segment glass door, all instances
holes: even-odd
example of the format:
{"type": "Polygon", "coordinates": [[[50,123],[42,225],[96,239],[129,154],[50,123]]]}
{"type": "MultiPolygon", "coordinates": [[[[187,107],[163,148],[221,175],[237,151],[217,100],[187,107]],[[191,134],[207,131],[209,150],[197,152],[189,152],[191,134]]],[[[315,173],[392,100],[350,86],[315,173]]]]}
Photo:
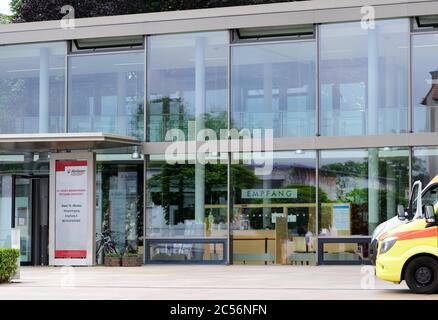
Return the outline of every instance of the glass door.
{"type": "Polygon", "coordinates": [[[15,177],[14,196],[14,220],[15,228],[20,229],[21,261],[24,264],[32,264],[32,180],[24,177],[15,177]]]}
{"type": "Polygon", "coordinates": [[[11,245],[12,209],[12,176],[0,176],[0,248],[9,248],[11,245]]]}

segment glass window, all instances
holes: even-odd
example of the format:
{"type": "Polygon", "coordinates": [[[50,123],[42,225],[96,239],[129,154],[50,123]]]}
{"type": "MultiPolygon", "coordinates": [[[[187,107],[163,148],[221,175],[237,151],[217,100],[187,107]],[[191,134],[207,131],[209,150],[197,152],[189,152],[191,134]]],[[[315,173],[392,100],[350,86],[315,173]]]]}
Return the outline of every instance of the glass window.
{"type": "Polygon", "coordinates": [[[184,132],[186,140],[194,140],[189,138],[188,121],[196,121],[197,128],[209,128],[218,132],[222,128],[227,128],[228,52],[228,32],[208,32],[200,33],[154,36],[148,39],[148,108],[147,141],[154,142],[165,141],[166,133],[171,129],[179,129],[184,132]]]}
{"type": "Polygon", "coordinates": [[[66,43],[48,43],[4,46],[0,46],[0,134],[41,133],[56,133],[65,131],[64,117],[65,103],[65,73],[66,43]]]}
{"type": "Polygon", "coordinates": [[[144,139],[144,52],[126,52],[119,53],[88,55],[80,55],[69,57],[69,132],[105,132],[144,139]]]}
{"type": "Polygon", "coordinates": [[[409,20],[404,18],[399,20],[376,21],[374,29],[362,29],[360,22],[320,25],[320,32],[321,45],[320,52],[320,72],[321,134],[338,136],[351,135],[370,135],[407,132],[407,128],[409,33],[409,20]]]}
{"type": "MultiPolygon", "coordinates": [[[[137,252],[143,255],[143,170],[144,166],[142,161],[131,161],[131,163],[118,164],[98,161],[96,175],[96,230],[99,240],[102,236],[109,236],[119,253],[127,252],[137,252]]],[[[100,247],[96,248],[98,255],[98,262],[102,264],[104,251],[100,247]]]]}
{"type": "Polygon", "coordinates": [[[315,41],[307,42],[297,42],[269,44],[263,44],[236,46],[232,48],[232,127],[240,130],[244,128],[253,129],[274,129],[274,137],[308,136],[316,134],[315,122],[315,41]]]}
{"type": "Polygon", "coordinates": [[[233,263],[251,263],[256,264],[276,262],[282,264],[301,261],[314,262],[316,257],[315,253],[316,243],[316,189],[315,185],[316,169],[316,153],[312,151],[287,151],[262,154],[255,153],[251,154],[233,154],[233,161],[238,162],[232,165],[233,212],[232,217],[233,247],[233,263]]]}
{"type": "Polygon", "coordinates": [[[423,34],[412,36],[412,92],[413,120],[414,132],[438,132],[438,112],[436,107],[438,106],[438,92],[437,88],[438,82],[438,34],[423,34]]]}
{"type": "Polygon", "coordinates": [[[195,165],[195,155],[181,155],[183,163],[175,164],[170,164],[163,155],[150,155],[147,165],[146,236],[151,238],[160,237],[190,238],[195,237],[226,237],[228,233],[227,212],[227,154],[208,155],[208,163],[202,164],[198,161],[195,165]]]}
{"type": "Polygon", "coordinates": [[[371,235],[377,225],[395,216],[397,205],[402,204],[406,207],[409,190],[409,149],[383,148],[371,148],[367,150],[342,150],[322,151],[321,156],[319,181],[322,192],[320,199],[320,210],[321,214],[319,230],[321,236],[338,236],[371,235]]]}
{"type": "Polygon", "coordinates": [[[420,180],[422,183],[422,187],[425,188],[430,181],[438,174],[438,147],[417,147],[413,148],[412,169],[412,178],[413,182],[420,180]]]}

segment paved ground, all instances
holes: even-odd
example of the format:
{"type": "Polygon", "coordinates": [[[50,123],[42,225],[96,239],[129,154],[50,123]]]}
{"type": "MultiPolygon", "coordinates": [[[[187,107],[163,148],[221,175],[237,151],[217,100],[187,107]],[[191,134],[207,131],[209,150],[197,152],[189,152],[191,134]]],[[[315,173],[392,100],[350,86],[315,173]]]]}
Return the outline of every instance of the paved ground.
{"type": "Polygon", "coordinates": [[[423,296],[411,294],[404,282],[400,285],[384,282],[374,278],[373,270],[355,266],[319,266],[315,267],[303,266],[177,266],[156,265],[133,268],[107,268],[101,267],[79,268],[21,267],[21,279],[11,284],[0,285],[0,300],[7,299],[174,299],[339,299],[438,299],[438,295],[423,296]]]}

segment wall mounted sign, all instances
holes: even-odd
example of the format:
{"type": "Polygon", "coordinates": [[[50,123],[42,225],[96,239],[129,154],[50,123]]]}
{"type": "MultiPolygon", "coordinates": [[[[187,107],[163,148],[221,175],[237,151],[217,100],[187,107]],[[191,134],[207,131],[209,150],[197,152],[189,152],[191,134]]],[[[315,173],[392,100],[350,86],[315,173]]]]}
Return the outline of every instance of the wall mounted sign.
{"type": "Polygon", "coordinates": [[[286,199],[297,198],[297,189],[242,189],[242,198],[245,199],[286,199]]]}
{"type": "Polygon", "coordinates": [[[350,229],[350,205],[348,204],[334,204],[333,207],[333,226],[338,230],[349,231],[350,229]]]}

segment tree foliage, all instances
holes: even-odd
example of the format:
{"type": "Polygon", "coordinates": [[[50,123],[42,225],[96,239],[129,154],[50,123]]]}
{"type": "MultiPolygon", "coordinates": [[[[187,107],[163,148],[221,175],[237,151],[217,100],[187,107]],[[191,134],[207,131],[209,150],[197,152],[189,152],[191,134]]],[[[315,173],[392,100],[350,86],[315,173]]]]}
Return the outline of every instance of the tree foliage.
{"type": "Polygon", "coordinates": [[[119,15],[154,12],[181,10],[211,8],[244,5],[274,3],[281,2],[304,1],[306,0],[89,0],[85,1],[81,0],[11,0],[11,7],[13,14],[13,22],[28,22],[54,20],[59,20],[64,16],[61,12],[61,8],[66,5],[70,5],[74,7],[75,11],[75,18],[81,18],[119,15]]]}

